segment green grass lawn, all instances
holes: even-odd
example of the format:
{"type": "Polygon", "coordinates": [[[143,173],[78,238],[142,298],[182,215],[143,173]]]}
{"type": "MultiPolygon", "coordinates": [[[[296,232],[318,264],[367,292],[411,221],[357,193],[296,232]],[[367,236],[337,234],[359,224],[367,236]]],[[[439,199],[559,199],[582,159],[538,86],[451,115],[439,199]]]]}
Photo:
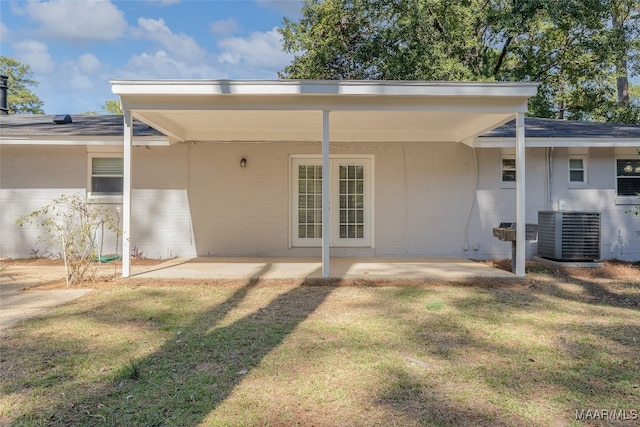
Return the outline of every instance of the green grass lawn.
{"type": "Polygon", "coordinates": [[[606,283],[566,279],[560,283],[542,273],[536,279],[507,283],[342,286],[338,283],[315,285],[287,282],[236,283],[180,282],[149,285],[142,281],[123,281],[101,286],[87,296],[53,312],[4,331],[0,346],[0,425],[31,426],[197,426],[312,425],[316,426],[417,425],[640,425],[640,419],[577,421],[575,411],[617,410],[630,419],[640,411],[640,282],[606,283]]]}

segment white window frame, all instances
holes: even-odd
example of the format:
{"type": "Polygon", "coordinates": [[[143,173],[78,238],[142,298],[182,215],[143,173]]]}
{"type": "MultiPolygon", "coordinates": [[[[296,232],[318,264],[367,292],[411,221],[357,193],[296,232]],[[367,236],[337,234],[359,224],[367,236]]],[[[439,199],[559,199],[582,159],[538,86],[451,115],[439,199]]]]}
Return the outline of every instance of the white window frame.
{"type": "MultiPolygon", "coordinates": [[[[105,203],[121,203],[123,197],[122,193],[118,194],[92,194],[93,168],[93,158],[123,158],[123,154],[120,152],[88,152],[87,175],[87,199],[94,202],[105,203]]],[[[124,170],[122,175],[114,175],[114,177],[124,177],[124,170]]]]}
{"type": "MultiPolygon", "coordinates": [[[[330,242],[330,247],[357,247],[374,248],[374,217],[373,213],[374,199],[374,155],[336,155],[330,157],[331,182],[332,186],[332,198],[330,202],[332,226],[330,242]],[[339,193],[339,169],[341,165],[360,165],[364,165],[364,238],[358,239],[340,238],[339,219],[340,212],[339,193]]],[[[298,166],[303,165],[322,165],[322,159],[321,155],[290,155],[290,166],[290,247],[321,247],[322,243],[321,237],[313,238],[298,238],[298,166]]]]}
{"type": "Polygon", "coordinates": [[[570,154],[567,161],[568,178],[568,188],[581,188],[585,187],[588,183],[588,155],[580,155],[570,154]],[[571,181],[571,171],[583,171],[583,177],[582,181],[571,181]],[[582,164],[582,169],[571,169],[571,160],[581,160],[582,164]]]}
{"type": "Polygon", "coordinates": [[[499,172],[500,174],[500,178],[501,188],[516,188],[517,167],[516,158],[515,154],[502,154],[501,156],[499,172]],[[505,169],[514,172],[514,180],[504,180],[504,175],[503,173],[505,170],[503,166],[505,160],[512,160],[514,163],[514,168],[505,169]]]}
{"type": "MultiPolygon", "coordinates": [[[[640,167],[640,158],[637,154],[635,155],[629,155],[619,154],[615,156],[613,167],[615,183],[615,190],[616,194],[615,203],[618,205],[640,205],[640,197],[637,195],[618,195],[618,180],[619,178],[617,170],[617,165],[619,160],[626,161],[630,161],[634,166],[639,165],[640,167]]],[[[638,178],[632,178],[640,181],[640,174],[638,174],[638,178]]]]}

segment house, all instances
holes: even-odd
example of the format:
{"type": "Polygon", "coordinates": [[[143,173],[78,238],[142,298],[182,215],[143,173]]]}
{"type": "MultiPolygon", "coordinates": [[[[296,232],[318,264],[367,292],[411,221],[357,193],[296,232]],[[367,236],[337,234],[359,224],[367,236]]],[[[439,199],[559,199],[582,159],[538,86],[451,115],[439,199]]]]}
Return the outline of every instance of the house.
{"type": "MultiPolygon", "coordinates": [[[[123,254],[137,248],[152,257],[241,256],[288,257],[323,257],[323,274],[329,275],[331,257],[460,257],[478,259],[511,257],[511,245],[493,237],[492,229],[502,222],[536,223],[538,211],[596,211],[602,214],[601,258],[640,259],[640,219],[625,212],[640,204],[640,126],[577,122],[524,118],[528,98],[536,94],[536,83],[510,83],[375,81],[311,81],[113,80],[112,89],[121,99],[125,116],[76,116],[53,123],[51,116],[0,116],[0,257],[29,256],[38,232],[16,227],[15,220],[64,193],[79,192],[96,202],[119,207],[123,221],[123,254]]],[[[524,261],[536,254],[536,241],[526,241],[524,227],[517,227],[516,275],[524,276],[524,261]]],[[[129,275],[129,258],[124,256],[123,276],[129,275]]]]}

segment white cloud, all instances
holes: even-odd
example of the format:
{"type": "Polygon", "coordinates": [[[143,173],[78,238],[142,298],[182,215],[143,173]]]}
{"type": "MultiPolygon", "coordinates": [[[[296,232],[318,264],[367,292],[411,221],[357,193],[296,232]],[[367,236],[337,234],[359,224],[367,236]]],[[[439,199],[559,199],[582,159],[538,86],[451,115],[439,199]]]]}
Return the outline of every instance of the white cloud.
{"type": "Polygon", "coordinates": [[[78,68],[82,73],[91,75],[96,73],[100,68],[100,62],[94,54],[90,53],[85,53],[78,58],[76,62],[78,68]]]}
{"type": "Polygon", "coordinates": [[[109,1],[99,0],[68,1],[62,0],[52,0],[50,1],[33,1],[26,4],[25,11],[28,16],[40,26],[38,33],[41,37],[48,37],[76,42],[105,41],[116,39],[123,35],[127,27],[124,13],[109,1]]]}
{"type": "Polygon", "coordinates": [[[186,62],[173,58],[167,51],[160,50],[154,54],[144,53],[132,57],[121,71],[117,72],[113,77],[119,78],[138,79],[217,79],[230,78],[224,70],[215,68],[203,62],[186,62]]]}
{"type": "Polygon", "coordinates": [[[46,74],[52,72],[55,67],[54,63],[48,51],[48,47],[44,43],[34,40],[23,40],[12,45],[17,59],[19,61],[30,66],[33,72],[37,74],[46,74]]]}
{"type": "Polygon", "coordinates": [[[138,27],[132,29],[133,37],[154,40],[160,44],[164,50],[180,59],[192,61],[202,61],[207,52],[198,45],[194,38],[185,34],[179,33],[173,33],[169,27],[167,27],[163,19],[158,19],[138,18],[138,27]]]}
{"type": "Polygon", "coordinates": [[[229,35],[239,30],[240,27],[238,23],[235,19],[230,18],[230,19],[221,20],[213,22],[210,27],[211,32],[215,34],[229,35]]]}
{"type": "Polygon", "coordinates": [[[274,72],[280,70],[291,61],[292,55],[282,51],[282,37],[275,27],[272,31],[264,32],[254,32],[250,36],[245,38],[237,37],[232,37],[221,40],[218,44],[224,51],[219,57],[220,62],[236,65],[243,64],[250,67],[270,70],[274,72]]]}

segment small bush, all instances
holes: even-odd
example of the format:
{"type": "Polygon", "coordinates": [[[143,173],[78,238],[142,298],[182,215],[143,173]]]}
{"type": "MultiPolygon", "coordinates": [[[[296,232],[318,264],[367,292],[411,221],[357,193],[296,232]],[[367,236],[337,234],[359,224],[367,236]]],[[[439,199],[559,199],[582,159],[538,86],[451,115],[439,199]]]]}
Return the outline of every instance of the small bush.
{"type": "Polygon", "coordinates": [[[119,234],[118,219],[113,211],[101,205],[91,204],[77,193],[72,195],[64,195],[54,200],[50,204],[19,218],[16,223],[20,226],[28,225],[41,226],[44,230],[44,235],[38,237],[38,243],[43,242],[60,246],[62,255],[65,265],[67,286],[95,280],[100,265],[94,261],[101,255],[96,240],[98,233],[108,230],[119,234]]]}

